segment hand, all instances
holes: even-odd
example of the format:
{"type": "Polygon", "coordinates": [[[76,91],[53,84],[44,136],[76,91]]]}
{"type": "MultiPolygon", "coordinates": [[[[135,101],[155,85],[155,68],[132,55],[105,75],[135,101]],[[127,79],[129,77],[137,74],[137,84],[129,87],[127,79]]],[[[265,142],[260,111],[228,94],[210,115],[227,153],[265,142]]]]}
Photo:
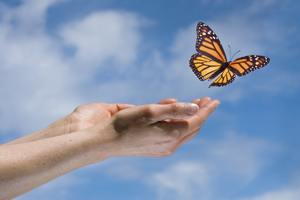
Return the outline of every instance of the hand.
{"type": "MultiPolygon", "coordinates": [[[[95,125],[98,124],[114,115],[116,113],[120,111],[134,106],[135,105],[128,104],[114,103],[116,104],[98,103],[90,103],[92,104],[82,105],[76,108],[71,114],[67,116],[67,120],[68,124],[66,125],[68,128],[64,130],[68,130],[67,133],[75,132],[95,125]]],[[[169,98],[161,101],[157,104],[169,104],[177,102],[177,100],[173,98],[169,98]]]]}
{"type": "MultiPolygon", "coordinates": [[[[174,103],[162,105],[154,104],[133,107],[119,112],[112,116],[107,122],[110,123],[113,130],[108,131],[109,135],[104,137],[114,137],[111,148],[109,149],[113,149],[114,156],[152,156],[157,157],[164,156],[168,156],[175,152],[177,148],[186,142],[197,134],[207,118],[214,110],[220,102],[216,100],[211,101],[208,97],[200,99],[196,99],[192,102],[195,104],[187,103],[174,103]]],[[[100,124],[93,127],[94,131],[101,130],[102,124],[100,124]]]]}

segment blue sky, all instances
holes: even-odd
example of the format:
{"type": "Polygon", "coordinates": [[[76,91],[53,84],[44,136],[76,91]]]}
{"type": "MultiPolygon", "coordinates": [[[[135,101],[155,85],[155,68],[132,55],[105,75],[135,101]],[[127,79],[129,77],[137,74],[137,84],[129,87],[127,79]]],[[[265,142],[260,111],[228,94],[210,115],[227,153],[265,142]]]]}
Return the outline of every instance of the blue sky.
{"type": "Polygon", "coordinates": [[[0,0],[0,142],[3,143],[42,129],[54,121],[70,113],[76,106],[93,102],[144,104],[157,102],[165,98],[172,97],[188,102],[206,96],[220,100],[221,104],[209,118],[197,136],[177,150],[172,156],[161,158],[133,157],[111,158],[101,163],[88,166],[70,173],[17,198],[21,200],[28,199],[109,199],[207,200],[291,200],[300,199],[300,135],[300,107],[298,101],[300,94],[300,68],[299,64],[300,46],[300,1],[284,0],[217,1],[199,0],[155,0],[151,1],[125,0],[45,0],[41,1],[27,0],[0,0]],[[208,88],[209,82],[200,82],[190,69],[188,62],[191,55],[195,53],[196,25],[200,20],[206,23],[217,33],[229,58],[229,44],[233,53],[240,50],[236,57],[252,54],[266,55],[272,60],[266,67],[243,77],[239,77],[230,85],[220,88],[208,88]]]}

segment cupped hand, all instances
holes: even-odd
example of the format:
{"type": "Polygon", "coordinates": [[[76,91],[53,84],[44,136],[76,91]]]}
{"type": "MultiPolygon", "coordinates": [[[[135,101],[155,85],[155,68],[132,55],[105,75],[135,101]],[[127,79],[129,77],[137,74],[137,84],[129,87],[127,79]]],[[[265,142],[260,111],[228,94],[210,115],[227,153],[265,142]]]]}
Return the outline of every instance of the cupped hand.
{"type": "MultiPolygon", "coordinates": [[[[120,111],[134,106],[135,105],[118,103],[113,104],[101,103],[92,103],[90,104],[78,106],[68,117],[67,115],[68,129],[67,127],[68,132],[67,133],[75,132],[95,125],[98,124],[114,115],[116,113],[120,111]]],[[[168,98],[159,102],[158,104],[169,104],[177,102],[177,100],[173,98],[168,98]]]]}
{"type": "Polygon", "coordinates": [[[115,156],[151,156],[158,157],[171,155],[177,148],[197,134],[207,118],[215,109],[219,105],[219,101],[205,97],[201,99],[196,99],[191,103],[183,103],[177,102],[162,104],[152,104],[132,107],[121,111],[112,116],[109,121],[113,130],[109,133],[115,135],[114,146],[115,156]]]}

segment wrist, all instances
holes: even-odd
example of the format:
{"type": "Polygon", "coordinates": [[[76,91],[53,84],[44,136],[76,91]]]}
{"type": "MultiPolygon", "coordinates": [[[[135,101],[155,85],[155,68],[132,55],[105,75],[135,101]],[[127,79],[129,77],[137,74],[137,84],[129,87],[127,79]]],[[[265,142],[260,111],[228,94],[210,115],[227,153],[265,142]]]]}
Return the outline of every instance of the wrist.
{"type": "Polygon", "coordinates": [[[117,145],[118,136],[116,132],[114,130],[113,125],[110,120],[106,120],[106,121],[83,130],[73,133],[71,134],[76,134],[80,135],[81,138],[83,138],[82,143],[82,147],[85,149],[81,149],[85,152],[85,158],[86,158],[85,162],[88,163],[85,165],[93,164],[101,161],[111,157],[115,157],[119,155],[118,150],[119,152],[120,146],[117,145]]]}

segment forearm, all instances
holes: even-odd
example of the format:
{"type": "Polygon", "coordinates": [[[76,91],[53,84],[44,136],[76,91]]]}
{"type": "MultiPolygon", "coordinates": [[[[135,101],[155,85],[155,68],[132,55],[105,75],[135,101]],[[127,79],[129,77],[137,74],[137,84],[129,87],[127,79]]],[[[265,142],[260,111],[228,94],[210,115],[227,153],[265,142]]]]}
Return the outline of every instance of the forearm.
{"type": "MultiPolygon", "coordinates": [[[[50,181],[58,177],[71,171],[89,164],[95,163],[110,157],[109,149],[111,149],[109,144],[111,139],[110,137],[99,137],[99,135],[107,135],[98,130],[97,133],[90,131],[82,131],[35,141],[12,145],[8,145],[0,147],[0,199],[10,199],[22,194],[50,181]]],[[[105,131],[105,127],[101,130],[105,131]]]]}
{"type": "Polygon", "coordinates": [[[19,144],[23,143],[36,141],[39,140],[48,138],[65,134],[70,132],[70,118],[71,117],[67,116],[63,118],[57,121],[56,121],[47,127],[41,130],[36,132],[17,139],[7,143],[0,145],[2,146],[15,144],[19,144]]]}

